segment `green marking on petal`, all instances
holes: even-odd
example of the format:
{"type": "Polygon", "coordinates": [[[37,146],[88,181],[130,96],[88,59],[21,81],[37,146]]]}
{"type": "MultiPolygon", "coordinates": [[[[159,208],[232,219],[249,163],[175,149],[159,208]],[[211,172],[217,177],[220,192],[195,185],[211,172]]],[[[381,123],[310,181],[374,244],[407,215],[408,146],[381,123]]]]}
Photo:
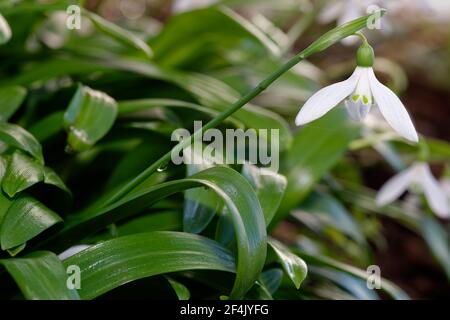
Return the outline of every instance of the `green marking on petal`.
{"type": "Polygon", "coordinates": [[[363,96],[362,100],[365,105],[366,103],[366,106],[369,102],[369,100],[367,96],[363,96]]]}
{"type": "Polygon", "coordinates": [[[355,102],[359,99],[359,95],[356,94],[352,96],[353,101],[355,102]]]}

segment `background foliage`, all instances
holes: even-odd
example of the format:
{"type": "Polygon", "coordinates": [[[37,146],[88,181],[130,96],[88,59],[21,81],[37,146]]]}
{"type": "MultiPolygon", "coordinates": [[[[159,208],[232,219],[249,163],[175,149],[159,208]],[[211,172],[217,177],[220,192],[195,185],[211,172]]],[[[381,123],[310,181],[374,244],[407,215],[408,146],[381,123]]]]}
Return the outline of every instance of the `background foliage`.
{"type": "MultiPolygon", "coordinates": [[[[325,82],[343,77],[352,69],[354,49],[340,45],[298,64],[261,95],[223,122],[218,128],[280,129],[281,169],[279,174],[264,175],[252,164],[231,166],[199,165],[176,166],[167,162],[124,196],[114,197],[121,188],[175,146],[169,137],[175,128],[192,128],[194,120],[207,121],[216,116],[301,49],[332,27],[318,24],[315,20],[323,1],[222,1],[217,5],[176,13],[169,1],[143,1],[145,10],[128,11],[113,1],[87,1],[80,31],[65,28],[67,1],[0,1],[0,12],[13,32],[9,40],[7,25],[0,24],[0,210],[0,297],[7,299],[179,298],[314,299],[370,299],[444,296],[449,294],[450,256],[447,222],[437,220],[420,201],[411,207],[399,202],[380,209],[374,204],[375,187],[414,159],[416,148],[382,132],[368,137],[365,129],[350,121],[341,107],[300,130],[291,125],[300,105],[325,82]],[[400,270],[377,291],[366,288],[367,266],[381,263],[383,276],[389,275],[390,265],[398,265],[400,270]],[[66,269],[73,265],[81,267],[81,289],[68,289],[66,269]],[[413,264],[402,264],[402,244],[421,255],[413,264]],[[57,255],[77,244],[82,251],[67,258],[57,255]],[[431,288],[423,290],[414,270],[418,270],[427,285],[431,277],[431,288]]],[[[417,74],[422,66],[413,65],[423,58],[408,51],[408,45],[422,46],[420,38],[411,38],[400,61],[407,71],[395,62],[397,51],[377,38],[375,47],[387,57],[378,59],[376,67],[399,93],[406,89],[408,71],[417,74]]],[[[430,156],[439,174],[450,159],[449,135],[438,128],[448,128],[448,119],[431,130],[413,103],[412,114],[418,117],[419,130],[429,135],[430,156]]],[[[436,35],[447,40],[431,54],[415,49],[435,62],[436,68],[448,67],[448,34],[436,31],[436,35]]],[[[429,95],[422,100],[429,103],[439,91],[449,99],[448,76],[444,79],[424,79],[429,95]]],[[[427,27],[437,31],[443,25],[428,22],[427,27]]]]}

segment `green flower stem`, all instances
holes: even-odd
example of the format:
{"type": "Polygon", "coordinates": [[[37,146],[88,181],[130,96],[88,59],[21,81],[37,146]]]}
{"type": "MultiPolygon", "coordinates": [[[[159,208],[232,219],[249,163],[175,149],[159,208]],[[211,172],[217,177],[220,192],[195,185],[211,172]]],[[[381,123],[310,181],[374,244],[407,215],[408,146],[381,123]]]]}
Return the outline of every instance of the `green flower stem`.
{"type": "Polygon", "coordinates": [[[430,154],[429,148],[427,143],[426,143],[425,139],[420,139],[418,146],[417,153],[417,159],[422,162],[428,162],[430,154]]]}
{"type": "Polygon", "coordinates": [[[187,139],[180,142],[170,151],[126,184],[114,194],[109,199],[104,205],[109,205],[119,200],[143,182],[159,168],[164,167],[171,161],[171,155],[173,151],[177,155],[185,148],[192,144],[194,140],[200,137],[204,131],[215,127],[221,123],[227,118],[244,106],[270,86],[275,81],[285,73],[301,61],[314,54],[324,50],[345,38],[366,27],[367,23],[369,19],[375,19],[384,15],[386,10],[381,10],[381,14],[375,13],[349,22],[333,29],[322,36],[304,50],[295,56],[264,80],[248,93],[243,96],[226,110],[221,113],[192,135],[187,139]]]}

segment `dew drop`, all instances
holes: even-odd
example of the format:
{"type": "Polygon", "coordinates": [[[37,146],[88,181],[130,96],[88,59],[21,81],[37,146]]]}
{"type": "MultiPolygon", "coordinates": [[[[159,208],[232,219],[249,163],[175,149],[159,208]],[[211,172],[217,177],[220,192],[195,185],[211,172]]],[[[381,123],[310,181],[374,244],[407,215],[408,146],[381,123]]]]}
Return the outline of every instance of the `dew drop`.
{"type": "Polygon", "coordinates": [[[166,164],[162,164],[157,170],[157,172],[162,172],[166,170],[167,170],[168,166],[168,163],[164,163],[166,164]]]}

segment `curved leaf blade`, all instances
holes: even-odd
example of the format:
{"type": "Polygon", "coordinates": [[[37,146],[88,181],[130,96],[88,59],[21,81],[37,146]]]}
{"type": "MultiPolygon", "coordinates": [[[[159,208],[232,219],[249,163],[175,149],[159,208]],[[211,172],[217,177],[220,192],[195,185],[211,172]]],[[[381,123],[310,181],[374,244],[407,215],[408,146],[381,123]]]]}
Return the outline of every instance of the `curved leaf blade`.
{"type": "Polygon", "coordinates": [[[69,289],[67,285],[67,276],[66,271],[62,263],[54,253],[41,251],[29,255],[23,258],[0,259],[0,262],[14,279],[19,288],[26,299],[41,300],[79,300],[78,292],[74,289],[69,289]]]}
{"type": "Polygon", "coordinates": [[[266,227],[262,210],[254,190],[244,177],[232,169],[220,166],[205,170],[185,179],[172,181],[153,186],[142,186],[137,188],[120,201],[98,211],[97,209],[72,217],[72,221],[67,223],[66,227],[50,241],[57,246],[67,245],[103,228],[110,224],[139,212],[156,202],[172,194],[191,188],[205,186],[215,191],[223,200],[229,211],[237,239],[238,255],[237,275],[231,296],[235,298],[242,298],[247,291],[252,287],[263,267],[265,262],[267,243],[266,227]]]}
{"type": "Polygon", "coordinates": [[[152,232],[126,236],[107,241],[91,247],[63,261],[65,266],[76,265],[81,268],[81,288],[79,292],[81,299],[90,299],[98,297],[102,294],[128,282],[150,276],[185,270],[199,270],[203,269],[230,272],[235,272],[235,264],[233,255],[229,251],[210,239],[196,235],[177,232],[152,232]]]}
{"type": "Polygon", "coordinates": [[[9,87],[0,88],[0,122],[4,122],[9,120],[11,116],[15,113],[25,99],[27,93],[26,89],[20,86],[7,86],[9,87]]]}
{"type": "Polygon", "coordinates": [[[297,289],[299,289],[301,284],[305,279],[307,275],[308,269],[306,263],[301,258],[290,251],[289,249],[279,242],[273,239],[269,243],[271,247],[275,253],[278,259],[278,261],[281,265],[286,273],[292,281],[297,289]]]}
{"type": "Polygon", "coordinates": [[[13,197],[18,193],[28,188],[44,179],[43,165],[36,162],[21,152],[16,150],[9,158],[7,170],[2,182],[2,186],[3,190],[8,196],[13,197]]]}
{"type": "Polygon", "coordinates": [[[94,90],[88,87],[80,85],[72,99],[64,115],[64,125],[68,133],[68,144],[74,151],[83,151],[90,148],[110,130],[117,116],[117,105],[114,99],[102,92],[94,90]]]}
{"type": "Polygon", "coordinates": [[[33,135],[32,135],[27,131],[19,126],[13,124],[5,123],[0,123],[0,141],[2,141],[6,144],[11,146],[22,150],[27,152],[39,161],[39,163],[44,164],[44,160],[42,152],[42,148],[40,144],[33,135]]]}
{"type": "Polygon", "coordinates": [[[26,196],[14,200],[7,211],[0,229],[0,238],[1,248],[5,250],[13,248],[23,244],[34,237],[55,224],[61,222],[62,220],[58,215],[46,207],[36,199],[26,196]]]}
{"type": "Polygon", "coordinates": [[[98,30],[111,37],[121,43],[138,50],[144,53],[148,58],[152,58],[153,53],[150,47],[142,40],[129,31],[122,28],[115,24],[110,22],[99,16],[93,13],[88,11],[83,11],[86,15],[93,23],[98,30]]]}

